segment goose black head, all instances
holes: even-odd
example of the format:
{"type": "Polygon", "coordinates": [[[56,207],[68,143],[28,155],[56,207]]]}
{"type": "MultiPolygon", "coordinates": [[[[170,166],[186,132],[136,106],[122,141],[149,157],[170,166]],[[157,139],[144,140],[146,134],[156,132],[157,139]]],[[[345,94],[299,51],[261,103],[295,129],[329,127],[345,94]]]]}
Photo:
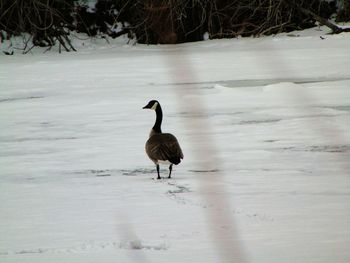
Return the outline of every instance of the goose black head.
{"type": "Polygon", "coordinates": [[[150,101],[149,101],[147,105],[142,108],[145,109],[149,109],[156,110],[156,109],[159,104],[160,103],[156,100],[152,100],[150,101]]]}

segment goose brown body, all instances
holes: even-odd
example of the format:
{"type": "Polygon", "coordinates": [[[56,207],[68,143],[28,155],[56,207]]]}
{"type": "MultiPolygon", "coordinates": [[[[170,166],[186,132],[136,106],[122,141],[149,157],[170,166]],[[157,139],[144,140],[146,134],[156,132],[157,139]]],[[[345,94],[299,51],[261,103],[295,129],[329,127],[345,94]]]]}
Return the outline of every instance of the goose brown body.
{"type": "Polygon", "coordinates": [[[156,133],[150,137],[147,141],[145,146],[148,157],[156,164],[163,161],[164,162],[168,161],[170,163],[176,165],[180,163],[183,158],[183,154],[179,144],[175,136],[169,133],[156,133]]]}
{"type": "Polygon", "coordinates": [[[160,179],[159,167],[159,163],[165,163],[169,164],[169,178],[171,178],[172,166],[174,164],[176,165],[180,163],[184,156],[181,148],[175,136],[169,133],[162,133],[161,127],[162,119],[162,110],[159,102],[155,100],[151,100],[143,109],[150,109],[155,110],[156,114],[156,121],[150,133],[149,138],[146,143],[145,148],[147,154],[150,159],[155,163],[157,169],[158,177],[156,178],[160,179]]]}

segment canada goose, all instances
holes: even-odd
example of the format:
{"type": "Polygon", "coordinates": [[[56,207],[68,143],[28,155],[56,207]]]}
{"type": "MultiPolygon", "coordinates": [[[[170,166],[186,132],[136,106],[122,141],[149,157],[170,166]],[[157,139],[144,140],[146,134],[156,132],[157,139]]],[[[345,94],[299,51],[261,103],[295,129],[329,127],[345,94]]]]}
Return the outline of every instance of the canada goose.
{"type": "Polygon", "coordinates": [[[162,118],[163,116],[161,106],[159,102],[155,100],[151,100],[143,109],[150,109],[155,110],[156,114],[156,120],[154,125],[150,132],[149,137],[147,141],[145,146],[146,152],[149,158],[155,163],[158,175],[157,179],[161,179],[159,169],[159,163],[170,164],[169,169],[169,174],[168,178],[171,178],[172,166],[173,164],[178,165],[184,157],[181,149],[179,144],[175,136],[169,133],[162,133],[161,128],[162,118]]]}

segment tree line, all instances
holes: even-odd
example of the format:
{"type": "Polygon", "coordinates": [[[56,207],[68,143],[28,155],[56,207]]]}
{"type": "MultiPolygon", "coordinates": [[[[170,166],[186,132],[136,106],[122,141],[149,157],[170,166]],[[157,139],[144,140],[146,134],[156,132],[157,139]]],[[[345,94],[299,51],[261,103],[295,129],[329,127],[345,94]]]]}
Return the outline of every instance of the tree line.
{"type": "Polygon", "coordinates": [[[85,33],[90,36],[105,35],[112,37],[128,34],[130,38],[135,38],[138,43],[153,44],[171,44],[202,40],[205,33],[210,39],[221,38],[230,38],[240,36],[253,36],[268,35],[313,27],[317,21],[330,27],[335,34],[344,31],[328,20],[332,15],[336,14],[336,21],[350,21],[350,0],[331,1],[317,0],[96,0],[92,9],[87,0],[0,0],[0,41],[25,33],[30,36],[27,40],[28,45],[43,46],[53,46],[58,42],[66,51],[75,50],[70,41],[70,35],[72,31],[85,33]]]}

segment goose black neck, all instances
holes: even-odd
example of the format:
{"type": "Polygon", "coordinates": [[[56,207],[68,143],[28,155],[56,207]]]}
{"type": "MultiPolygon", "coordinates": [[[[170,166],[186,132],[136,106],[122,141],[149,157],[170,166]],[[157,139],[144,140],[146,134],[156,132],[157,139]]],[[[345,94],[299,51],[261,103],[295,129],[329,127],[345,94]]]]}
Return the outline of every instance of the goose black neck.
{"type": "Polygon", "coordinates": [[[155,112],[156,110],[156,119],[155,123],[153,127],[153,130],[157,133],[162,133],[161,128],[163,113],[162,115],[162,110],[160,104],[158,104],[158,107],[157,105],[155,112]]]}

